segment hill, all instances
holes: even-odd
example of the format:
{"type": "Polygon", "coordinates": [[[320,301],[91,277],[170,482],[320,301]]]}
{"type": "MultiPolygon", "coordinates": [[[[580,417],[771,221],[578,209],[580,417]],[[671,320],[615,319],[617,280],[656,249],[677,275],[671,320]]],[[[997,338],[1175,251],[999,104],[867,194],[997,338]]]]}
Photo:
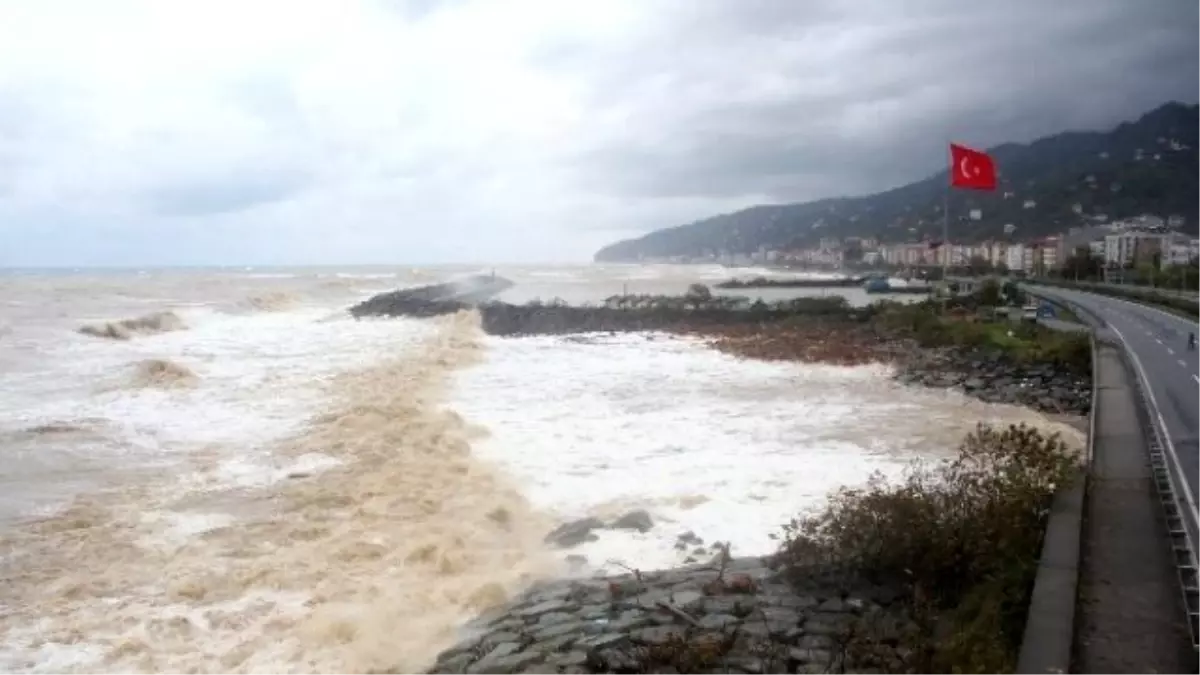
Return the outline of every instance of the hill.
{"type": "MultiPolygon", "coordinates": [[[[1186,218],[1185,231],[1197,232],[1197,203],[1200,198],[1197,149],[1200,106],[1168,103],[1131,122],[1124,122],[1108,132],[1066,132],[1024,144],[1004,144],[987,150],[997,162],[1000,184],[995,193],[951,190],[952,239],[969,243],[991,239],[1020,241],[1057,233],[1085,223],[1085,217],[1102,214],[1113,220],[1149,213],[1160,215],[1180,214],[1186,218]],[[978,221],[967,218],[973,208],[982,212],[978,221]]],[[[595,254],[596,262],[635,261],[641,257],[700,256],[713,252],[750,253],[762,248],[781,249],[814,244],[821,237],[874,237],[886,242],[938,240],[942,231],[941,209],[947,194],[948,171],[942,171],[921,181],[869,196],[826,199],[805,203],[757,206],[611,244],[595,254]]]]}

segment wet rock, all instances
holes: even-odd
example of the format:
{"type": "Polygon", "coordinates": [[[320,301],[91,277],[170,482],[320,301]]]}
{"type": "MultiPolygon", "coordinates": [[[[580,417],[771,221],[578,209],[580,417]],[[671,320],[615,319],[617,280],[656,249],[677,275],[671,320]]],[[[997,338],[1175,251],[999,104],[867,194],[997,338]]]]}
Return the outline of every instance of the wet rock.
{"type": "Polygon", "coordinates": [[[545,541],[561,548],[567,548],[598,539],[592,530],[602,528],[604,524],[599,518],[589,517],[562,524],[546,535],[545,541]]]}
{"type": "Polygon", "coordinates": [[[641,532],[646,532],[653,528],[654,523],[652,517],[647,511],[639,509],[626,513],[611,523],[609,527],[613,529],[632,529],[641,532]]]}
{"type": "Polygon", "coordinates": [[[690,546],[698,546],[704,543],[704,540],[691,531],[688,531],[681,534],[677,537],[677,546],[681,544],[683,548],[690,546]]]}
{"type": "Polygon", "coordinates": [[[481,659],[467,669],[467,673],[507,673],[537,660],[538,655],[530,653],[518,654],[521,648],[521,644],[514,642],[507,642],[498,645],[491,650],[481,659]]]}
{"type": "Polygon", "coordinates": [[[548,600],[518,612],[518,616],[527,620],[533,619],[545,614],[556,612],[571,611],[578,609],[578,605],[569,601],[555,600],[548,600]]]}
{"type": "MultiPolygon", "coordinates": [[[[835,640],[856,616],[855,600],[869,597],[874,587],[846,588],[846,577],[833,575],[837,568],[814,568],[807,578],[813,589],[802,592],[772,573],[765,559],[730,559],[726,566],[726,580],[742,575],[756,583],[747,594],[734,594],[727,588],[709,589],[717,573],[710,567],[681,568],[614,577],[596,581],[567,580],[541,583],[504,607],[487,614],[484,636],[463,642],[441,654],[431,672],[445,673],[482,672],[677,672],[673,662],[644,662],[654,654],[669,661],[672,649],[658,649],[681,639],[720,651],[706,658],[717,658],[709,672],[781,672],[818,667],[813,660],[835,651],[835,640]],[[616,598],[606,589],[625,588],[616,598]],[[841,602],[843,612],[828,611],[837,608],[830,600],[841,602]],[[666,611],[662,604],[679,611],[666,611]]],[[[898,656],[890,652],[854,666],[887,668],[898,656]]],[[[873,624],[892,617],[877,605],[869,605],[873,624]]]]}

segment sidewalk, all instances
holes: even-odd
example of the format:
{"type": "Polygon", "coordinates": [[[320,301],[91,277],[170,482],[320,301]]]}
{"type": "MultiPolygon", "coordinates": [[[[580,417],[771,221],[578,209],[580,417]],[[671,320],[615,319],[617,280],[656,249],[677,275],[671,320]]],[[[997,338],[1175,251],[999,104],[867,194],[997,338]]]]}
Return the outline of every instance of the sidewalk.
{"type": "Polygon", "coordinates": [[[1094,453],[1085,504],[1076,626],[1074,671],[1085,673],[1197,673],[1197,654],[1192,648],[1165,526],[1154,485],[1132,378],[1117,348],[1107,342],[1113,338],[1101,330],[1097,332],[1096,403],[1094,453]]]}

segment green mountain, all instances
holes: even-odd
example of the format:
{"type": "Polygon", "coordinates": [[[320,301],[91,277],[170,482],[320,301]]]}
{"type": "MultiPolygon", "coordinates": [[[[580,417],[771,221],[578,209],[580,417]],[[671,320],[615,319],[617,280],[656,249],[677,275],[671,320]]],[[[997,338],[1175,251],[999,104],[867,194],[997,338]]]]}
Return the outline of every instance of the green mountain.
{"type": "MultiPolygon", "coordinates": [[[[1147,213],[1165,216],[1176,214],[1185,217],[1184,231],[1197,232],[1197,204],[1200,199],[1197,150],[1200,107],[1172,102],[1106,132],[1067,132],[1023,144],[1005,144],[988,149],[997,164],[1000,184],[995,192],[949,190],[952,239],[969,243],[992,239],[1018,242],[1057,233],[1082,224],[1094,224],[1098,215],[1114,220],[1147,213]],[[979,219],[970,218],[971,210],[979,210],[979,219]]],[[[607,246],[594,255],[597,262],[635,261],[642,257],[701,256],[714,252],[741,253],[811,245],[823,237],[874,237],[886,242],[937,240],[942,237],[942,208],[947,194],[948,170],[914,183],[868,196],[826,199],[806,203],[757,206],[654,232],[607,246]]]]}

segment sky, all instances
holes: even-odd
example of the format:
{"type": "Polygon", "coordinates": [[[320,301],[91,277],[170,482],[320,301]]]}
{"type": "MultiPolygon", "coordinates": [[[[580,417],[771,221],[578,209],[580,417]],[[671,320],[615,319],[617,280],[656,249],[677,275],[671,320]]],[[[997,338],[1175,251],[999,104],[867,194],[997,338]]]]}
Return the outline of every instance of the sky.
{"type": "Polygon", "coordinates": [[[586,261],[604,243],[752,205],[862,194],[906,184],[943,168],[948,140],[981,147],[1077,129],[1105,129],[1171,100],[1198,101],[1198,3],[1192,0],[1009,0],[981,3],[952,0],[419,0],[0,0],[0,267],[56,266],[517,263],[586,261]]]}

